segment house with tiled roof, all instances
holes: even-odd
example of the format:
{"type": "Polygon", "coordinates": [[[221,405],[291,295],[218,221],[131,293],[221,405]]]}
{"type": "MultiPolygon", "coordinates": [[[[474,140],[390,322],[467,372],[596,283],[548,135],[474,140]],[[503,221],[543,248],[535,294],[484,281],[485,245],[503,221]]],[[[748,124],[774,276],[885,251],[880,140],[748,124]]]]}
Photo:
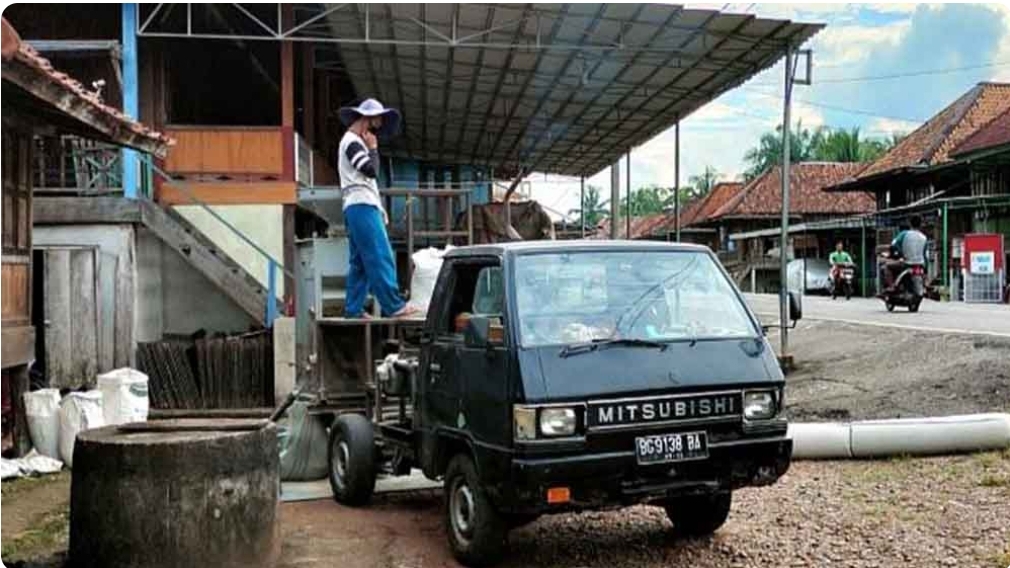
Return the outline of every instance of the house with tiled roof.
{"type": "Polygon", "coordinates": [[[960,257],[964,236],[977,233],[1002,234],[1007,241],[1010,236],[1010,83],[983,82],[978,84],[927,121],[868,167],[830,188],[832,192],[871,192],[875,197],[879,213],[873,219],[877,242],[887,243],[914,213],[922,217],[926,233],[932,240],[930,274],[935,279],[951,287],[952,297],[958,297],[965,264],[960,257]]]}
{"type": "MultiPolygon", "coordinates": [[[[866,165],[858,163],[804,162],[790,166],[790,223],[801,223],[869,213],[875,209],[872,196],[866,193],[838,194],[829,193],[824,189],[856,174],[866,165]]],[[[775,165],[742,187],[726,195],[724,200],[699,223],[718,230],[722,249],[733,251],[736,247],[731,235],[779,227],[781,223],[782,184],[781,167],[775,165]]],[[[802,248],[810,249],[810,254],[818,255],[831,245],[816,238],[807,239],[802,248]]],[[[759,242],[740,252],[743,257],[762,258],[768,247],[759,242]]]]}

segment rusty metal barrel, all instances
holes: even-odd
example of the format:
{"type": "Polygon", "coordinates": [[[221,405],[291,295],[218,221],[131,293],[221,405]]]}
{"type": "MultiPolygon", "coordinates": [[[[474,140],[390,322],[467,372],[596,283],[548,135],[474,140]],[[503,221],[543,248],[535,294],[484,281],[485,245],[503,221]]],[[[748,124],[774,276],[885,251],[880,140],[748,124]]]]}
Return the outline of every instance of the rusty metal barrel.
{"type": "Polygon", "coordinates": [[[202,566],[256,568],[274,566],[280,547],[277,519],[279,487],[279,463],[277,429],[272,423],[259,420],[224,420],[182,419],[108,427],[82,432],[75,443],[71,493],[70,564],[75,567],[134,568],[168,568],[202,566]]]}

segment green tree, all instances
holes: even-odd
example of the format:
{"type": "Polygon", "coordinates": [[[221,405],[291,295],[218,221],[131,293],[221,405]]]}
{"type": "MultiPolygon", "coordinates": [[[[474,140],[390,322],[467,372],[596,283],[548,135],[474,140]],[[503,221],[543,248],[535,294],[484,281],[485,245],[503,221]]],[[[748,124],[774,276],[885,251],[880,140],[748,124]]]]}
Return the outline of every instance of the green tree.
{"type": "Polygon", "coordinates": [[[889,138],[861,138],[859,127],[854,127],[849,130],[840,129],[830,131],[821,139],[819,144],[814,150],[814,159],[825,161],[844,162],[868,162],[876,160],[890,149],[901,138],[894,135],[889,138]]]}
{"type": "MultiPolygon", "coordinates": [[[[774,132],[767,132],[760,137],[758,145],[745,153],[744,160],[749,165],[744,174],[744,178],[748,181],[756,177],[772,166],[780,164],[782,159],[782,129],[780,125],[774,132]]],[[[798,123],[796,129],[790,134],[790,157],[792,162],[804,162],[813,159],[814,149],[821,145],[825,135],[824,130],[819,128],[812,131],[802,127],[802,123],[798,123]]]]}
{"type": "MultiPolygon", "coordinates": [[[[640,188],[631,192],[630,199],[630,214],[633,216],[638,216],[662,213],[669,206],[673,204],[673,194],[672,190],[653,185],[640,188]]],[[[628,199],[626,198],[620,202],[620,213],[623,217],[629,214],[629,207],[628,199]]]]}
{"type": "Polygon", "coordinates": [[[588,185],[584,194],[581,208],[569,210],[569,216],[580,220],[583,211],[585,211],[585,228],[591,228],[596,227],[600,221],[608,216],[608,209],[609,201],[603,200],[601,188],[592,185],[588,185]]]}
{"type": "Polygon", "coordinates": [[[699,198],[709,194],[722,176],[713,166],[706,166],[704,170],[701,174],[690,176],[688,180],[689,187],[685,188],[689,191],[691,198],[699,198]]]}

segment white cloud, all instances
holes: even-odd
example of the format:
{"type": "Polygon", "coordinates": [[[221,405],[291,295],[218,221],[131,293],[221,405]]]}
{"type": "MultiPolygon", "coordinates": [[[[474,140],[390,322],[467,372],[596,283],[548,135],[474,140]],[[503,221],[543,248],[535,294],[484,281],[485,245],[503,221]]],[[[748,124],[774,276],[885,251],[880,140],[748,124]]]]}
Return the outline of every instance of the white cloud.
{"type": "Polygon", "coordinates": [[[816,72],[819,65],[827,68],[846,66],[865,61],[870,58],[875,50],[887,46],[898,45],[911,26],[910,20],[901,20],[889,24],[876,26],[856,25],[829,26],[814,38],[813,44],[816,72]]]}
{"type": "Polygon", "coordinates": [[[884,118],[876,118],[869,121],[862,130],[866,134],[872,137],[879,136],[886,136],[892,134],[907,134],[919,127],[922,123],[916,122],[884,118]]]}
{"type": "MultiPolygon", "coordinates": [[[[1005,32],[999,44],[995,61],[1004,62],[1010,62],[1010,3],[999,5],[1003,13],[1004,26],[1005,32]]],[[[995,81],[1006,81],[1010,82],[1010,64],[1005,66],[995,67],[991,79],[995,81]]]]}

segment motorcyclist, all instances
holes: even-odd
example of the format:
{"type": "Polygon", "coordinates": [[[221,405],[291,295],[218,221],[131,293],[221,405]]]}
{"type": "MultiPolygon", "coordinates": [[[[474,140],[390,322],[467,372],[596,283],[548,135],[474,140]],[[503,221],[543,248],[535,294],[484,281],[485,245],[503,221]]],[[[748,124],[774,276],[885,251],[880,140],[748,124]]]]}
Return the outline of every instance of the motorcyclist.
{"type": "Polygon", "coordinates": [[[836,244],[835,249],[829,256],[829,262],[831,266],[831,275],[832,281],[836,280],[839,274],[841,268],[854,264],[854,262],[850,254],[844,250],[844,243],[840,239],[836,244]]]}
{"type": "Polygon", "coordinates": [[[885,264],[886,288],[888,292],[893,291],[897,276],[908,266],[926,266],[926,248],[928,240],[925,234],[921,232],[922,221],[920,216],[914,214],[910,220],[910,228],[902,231],[895,237],[890,246],[890,258],[885,264]]]}

